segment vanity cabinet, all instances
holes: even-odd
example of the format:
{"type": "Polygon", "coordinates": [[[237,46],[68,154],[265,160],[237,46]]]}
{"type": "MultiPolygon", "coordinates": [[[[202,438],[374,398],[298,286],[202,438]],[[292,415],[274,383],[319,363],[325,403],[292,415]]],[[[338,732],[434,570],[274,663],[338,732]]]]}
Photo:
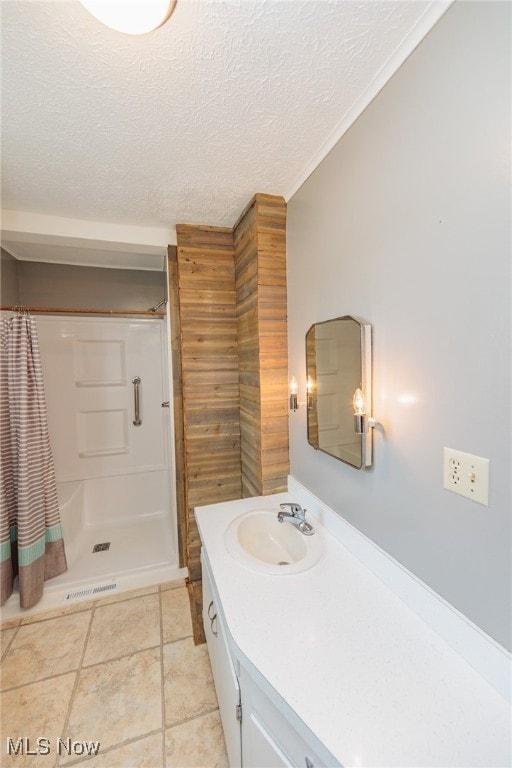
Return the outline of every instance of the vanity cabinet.
{"type": "Polygon", "coordinates": [[[510,659],[504,650],[456,613],[449,605],[345,522],[342,518],[290,478],[290,484],[298,492],[248,498],[195,509],[201,541],[205,598],[204,618],[231,768],[327,768],[359,766],[512,766],[510,738],[510,708],[504,681],[510,677],[510,659]],[[315,530],[323,545],[319,564],[302,573],[263,574],[228,548],[230,529],[241,531],[245,520],[262,518],[262,512],[296,501],[316,511],[315,530]]]}
{"type": "Polygon", "coordinates": [[[226,625],[208,559],[203,549],[201,555],[203,587],[203,622],[223,727],[230,768],[289,768],[319,768],[340,765],[269,685],[262,676],[234,645],[226,625]]]}
{"type": "Polygon", "coordinates": [[[231,768],[239,768],[241,764],[241,733],[240,729],[241,711],[241,704],[240,687],[233,659],[228,644],[228,637],[220,607],[220,603],[215,593],[210,567],[202,551],[201,557],[202,567],[203,619],[204,628],[223,728],[228,757],[231,768]]]}

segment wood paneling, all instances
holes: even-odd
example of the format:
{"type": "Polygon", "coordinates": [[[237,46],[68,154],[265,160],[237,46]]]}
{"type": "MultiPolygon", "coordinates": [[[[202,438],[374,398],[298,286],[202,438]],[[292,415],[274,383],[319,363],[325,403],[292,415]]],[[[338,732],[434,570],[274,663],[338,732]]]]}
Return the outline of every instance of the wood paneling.
{"type": "MultiPolygon", "coordinates": [[[[286,490],[289,469],[288,452],[288,397],[286,291],[286,203],[279,197],[256,194],[233,230],[214,227],[182,225],[177,226],[177,250],[174,269],[170,260],[171,281],[175,281],[177,295],[175,313],[171,315],[171,324],[179,331],[179,383],[175,380],[175,398],[182,409],[182,467],[177,461],[178,493],[182,490],[182,527],[184,531],[184,547],[191,584],[201,579],[200,540],[193,513],[194,507],[255,495],[269,494],[286,490]]],[[[194,591],[196,606],[200,611],[199,592],[194,591]]]]}
{"type": "Polygon", "coordinates": [[[177,249],[173,246],[168,246],[168,308],[170,320],[171,338],[170,337],[173,384],[173,415],[175,454],[175,472],[178,538],[179,561],[180,568],[186,566],[187,558],[187,536],[185,480],[185,466],[183,404],[181,350],[181,331],[178,286],[177,255],[177,249]]]}
{"type": "Polygon", "coordinates": [[[240,400],[242,491],[244,497],[269,494],[286,490],[289,470],[288,445],[288,386],[286,294],[286,204],[281,197],[257,194],[234,228],[235,270],[237,299],[240,400]]]}
{"type": "Polygon", "coordinates": [[[206,640],[202,618],[202,579],[193,581],[187,578],[186,584],[188,592],[192,622],[194,645],[204,644],[206,640]]]}
{"type": "Polygon", "coordinates": [[[242,485],[242,497],[259,496],[262,485],[261,445],[260,431],[261,413],[259,368],[258,309],[258,252],[256,218],[256,207],[253,201],[235,228],[234,233],[236,293],[237,301],[240,396],[241,451],[242,485]]]}
{"type": "Polygon", "coordinates": [[[181,378],[183,398],[184,450],[184,489],[186,513],[186,538],[187,562],[191,581],[201,579],[200,554],[200,541],[193,513],[194,507],[239,498],[241,494],[238,357],[233,235],[230,229],[211,227],[179,225],[177,229],[177,266],[181,351],[181,378]]]}

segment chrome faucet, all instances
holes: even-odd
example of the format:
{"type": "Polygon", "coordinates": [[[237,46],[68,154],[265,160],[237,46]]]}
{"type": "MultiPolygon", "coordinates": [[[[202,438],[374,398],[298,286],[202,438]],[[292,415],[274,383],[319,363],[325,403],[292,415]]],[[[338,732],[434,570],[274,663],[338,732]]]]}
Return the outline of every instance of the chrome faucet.
{"type": "Polygon", "coordinates": [[[299,504],[287,502],[280,504],[280,510],[277,516],[280,523],[284,522],[285,520],[291,523],[297,527],[301,533],[308,536],[313,535],[315,532],[311,524],[305,520],[305,515],[307,510],[303,509],[299,504]]]}

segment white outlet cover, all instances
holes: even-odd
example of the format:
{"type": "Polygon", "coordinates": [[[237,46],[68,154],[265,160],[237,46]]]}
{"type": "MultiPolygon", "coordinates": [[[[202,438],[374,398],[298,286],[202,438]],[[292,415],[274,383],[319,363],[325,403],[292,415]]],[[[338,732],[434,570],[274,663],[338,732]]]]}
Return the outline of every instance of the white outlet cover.
{"type": "Polygon", "coordinates": [[[443,473],[444,479],[443,484],[446,489],[475,501],[486,506],[489,506],[489,459],[480,457],[454,449],[444,447],[443,473]]]}

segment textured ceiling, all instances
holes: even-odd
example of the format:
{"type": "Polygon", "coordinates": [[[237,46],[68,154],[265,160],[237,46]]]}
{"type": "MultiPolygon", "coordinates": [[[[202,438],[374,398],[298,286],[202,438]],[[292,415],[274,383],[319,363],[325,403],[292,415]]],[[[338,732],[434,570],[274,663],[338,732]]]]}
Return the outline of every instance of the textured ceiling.
{"type": "Polygon", "coordinates": [[[170,21],[155,32],[134,38],[104,28],[77,1],[2,0],[2,208],[129,225],[174,227],[177,221],[232,226],[255,191],[289,196],[311,169],[322,151],[402,45],[436,4],[419,0],[363,0],[179,0],[170,21]]]}

